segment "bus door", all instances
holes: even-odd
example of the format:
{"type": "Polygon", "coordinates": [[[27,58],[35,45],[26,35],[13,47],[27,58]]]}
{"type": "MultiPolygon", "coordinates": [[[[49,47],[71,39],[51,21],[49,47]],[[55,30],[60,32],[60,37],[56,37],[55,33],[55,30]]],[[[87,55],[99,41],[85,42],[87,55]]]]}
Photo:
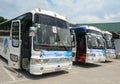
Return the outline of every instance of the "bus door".
{"type": "Polygon", "coordinates": [[[78,29],[77,28],[76,33],[77,47],[77,53],[76,60],[80,62],[85,62],[86,56],[86,41],[85,34],[84,30],[80,29],[78,29]]]}
{"type": "Polygon", "coordinates": [[[21,45],[21,41],[20,36],[21,38],[20,32],[21,34],[21,30],[20,27],[21,29],[20,20],[13,20],[12,22],[10,36],[10,56],[9,63],[10,67],[12,67],[18,69],[20,68],[20,55],[21,45]]]}

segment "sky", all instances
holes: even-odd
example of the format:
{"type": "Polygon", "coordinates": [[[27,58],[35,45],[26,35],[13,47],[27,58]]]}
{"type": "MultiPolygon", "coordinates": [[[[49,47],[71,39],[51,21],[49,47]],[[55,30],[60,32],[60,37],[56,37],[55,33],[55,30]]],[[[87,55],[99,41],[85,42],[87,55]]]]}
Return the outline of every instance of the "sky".
{"type": "Polygon", "coordinates": [[[74,24],[79,23],[96,23],[113,22],[120,22],[120,0],[88,0],[0,0],[0,16],[2,16],[8,19],[11,19],[29,10],[32,10],[37,8],[41,8],[47,10],[53,11],[58,13],[68,18],[69,22],[74,24]]]}

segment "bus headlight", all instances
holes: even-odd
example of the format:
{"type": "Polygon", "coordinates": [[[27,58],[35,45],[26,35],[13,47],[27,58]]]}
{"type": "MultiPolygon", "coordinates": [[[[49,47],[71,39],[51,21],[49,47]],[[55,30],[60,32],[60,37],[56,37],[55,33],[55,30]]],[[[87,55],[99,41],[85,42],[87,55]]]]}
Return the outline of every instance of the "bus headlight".
{"type": "Polygon", "coordinates": [[[49,61],[49,59],[31,59],[31,64],[37,64],[48,63],[49,61]]]}
{"type": "Polygon", "coordinates": [[[42,63],[48,63],[49,61],[49,59],[40,59],[43,60],[42,63]]]}
{"type": "Polygon", "coordinates": [[[40,59],[31,59],[31,64],[36,64],[41,62],[40,59]]]}
{"type": "Polygon", "coordinates": [[[56,63],[65,62],[71,62],[72,61],[72,57],[70,58],[61,58],[49,59],[31,59],[31,64],[42,64],[51,63],[55,63],[58,62],[56,63]]]}
{"type": "Polygon", "coordinates": [[[71,62],[72,60],[72,58],[62,58],[61,57],[60,62],[71,62]]]}
{"type": "Polygon", "coordinates": [[[87,53],[86,57],[87,56],[97,56],[95,54],[91,53],[87,53]]]}

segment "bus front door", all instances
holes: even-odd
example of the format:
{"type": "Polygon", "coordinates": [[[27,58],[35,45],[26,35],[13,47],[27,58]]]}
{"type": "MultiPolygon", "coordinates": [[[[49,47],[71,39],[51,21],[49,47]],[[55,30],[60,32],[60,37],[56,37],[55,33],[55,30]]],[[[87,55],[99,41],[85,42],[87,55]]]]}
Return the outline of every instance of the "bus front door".
{"type": "Polygon", "coordinates": [[[20,34],[21,30],[20,27],[21,29],[20,20],[13,20],[12,23],[10,33],[10,55],[9,62],[9,66],[17,69],[20,69],[20,61],[21,63],[20,59],[21,61],[20,57],[21,43],[21,38],[20,40],[21,35],[20,34]]]}

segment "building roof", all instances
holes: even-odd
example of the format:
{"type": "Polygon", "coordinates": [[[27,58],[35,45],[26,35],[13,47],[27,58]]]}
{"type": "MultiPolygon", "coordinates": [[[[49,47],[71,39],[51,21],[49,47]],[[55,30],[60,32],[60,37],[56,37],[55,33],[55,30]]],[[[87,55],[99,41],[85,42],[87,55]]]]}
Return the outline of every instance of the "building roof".
{"type": "Polygon", "coordinates": [[[94,23],[82,24],[78,24],[81,25],[85,25],[94,26],[98,28],[106,31],[115,32],[120,32],[120,22],[116,22],[112,23],[94,23]]]}

